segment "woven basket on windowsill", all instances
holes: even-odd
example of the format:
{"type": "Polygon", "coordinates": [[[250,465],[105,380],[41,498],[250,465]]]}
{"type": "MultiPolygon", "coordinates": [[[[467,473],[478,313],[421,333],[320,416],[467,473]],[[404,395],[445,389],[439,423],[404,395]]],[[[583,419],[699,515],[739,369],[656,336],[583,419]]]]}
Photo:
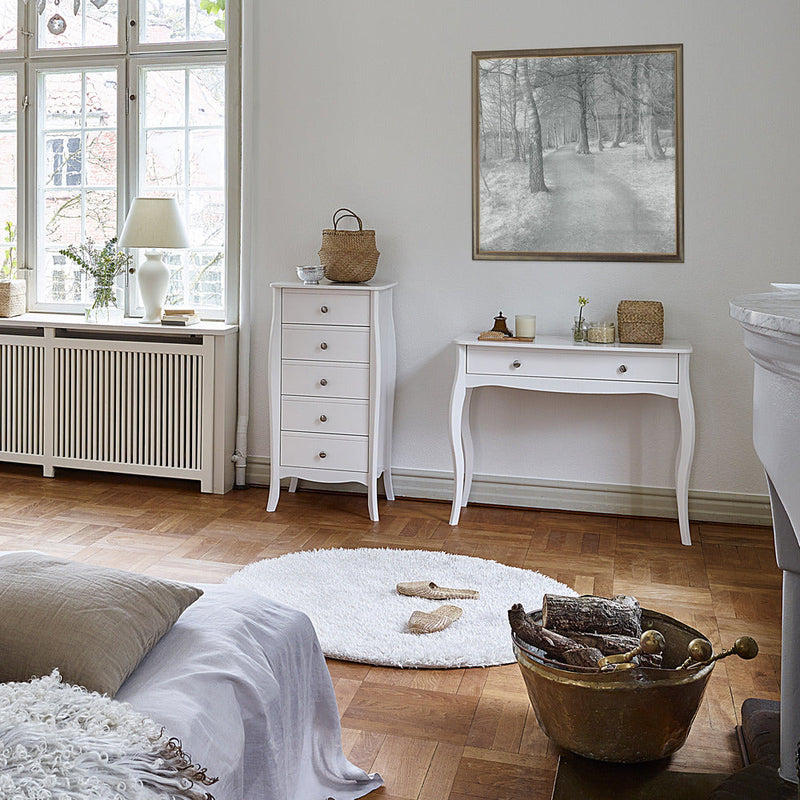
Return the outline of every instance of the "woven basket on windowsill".
{"type": "Polygon", "coordinates": [[[0,317],[13,317],[21,315],[25,313],[26,299],[26,282],[20,279],[18,280],[0,280],[0,317]]]}
{"type": "Polygon", "coordinates": [[[619,342],[624,343],[653,344],[662,344],[664,337],[664,311],[662,303],[657,301],[623,300],[618,303],[617,316],[617,326],[619,342]]]}

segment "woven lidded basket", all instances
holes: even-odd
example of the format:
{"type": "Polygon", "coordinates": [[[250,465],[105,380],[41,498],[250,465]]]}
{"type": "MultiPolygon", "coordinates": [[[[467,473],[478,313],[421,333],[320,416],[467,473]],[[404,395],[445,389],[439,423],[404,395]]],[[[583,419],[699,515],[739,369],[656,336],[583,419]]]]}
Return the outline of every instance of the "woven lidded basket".
{"type": "Polygon", "coordinates": [[[618,338],[621,343],[656,344],[663,344],[664,334],[664,312],[662,303],[657,301],[627,300],[621,300],[618,305],[617,311],[618,331],[618,338]]]}
{"type": "Polygon", "coordinates": [[[327,279],[334,282],[357,283],[370,280],[375,274],[380,253],[377,249],[374,230],[364,230],[361,219],[353,212],[346,208],[340,208],[333,215],[333,229],[324,229],[322,233],[322,245],[318,253],[320,262],[324,267],[324,274],[327,279]],[[349,216],[358,221],[358,231],[338,230],[338,223],[349,216]]]}
{"type": "Polygon", "coordinates": [[[21,280],[0,280],[0,317],[14,317],[25,313],[26,299],[26,281],[21,280]]]}

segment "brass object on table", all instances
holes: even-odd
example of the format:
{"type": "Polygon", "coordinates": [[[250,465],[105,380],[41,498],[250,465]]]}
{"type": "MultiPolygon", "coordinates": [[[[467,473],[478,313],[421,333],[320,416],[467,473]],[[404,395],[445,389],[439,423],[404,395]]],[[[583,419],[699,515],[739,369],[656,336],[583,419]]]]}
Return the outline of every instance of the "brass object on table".
{"type": "MultiPolygon", "coordinates": [[[[714,666],[713,662],[691,670],[676,670],[685,657],[689,642],[702,636],[698,631],[671,617],[642,608],[642,626],[660,632],[665,641],[662,669],[634,665],[609,672],[600,672],[592,668],[569,667],[550,660],[540,651],[513,637],[514,651],[527,688],[530,701],[541,729],[560,746],[591,759],[621,763],[645,762],[663,758],[678,750],[685,742],[714,666]]],[[[530,616],[538,622],[542,619],[539,613],[530,616]]]]}
{"type": "Polygon", "coordinates": [[[633,663],[633,659],[643,653],[651,655],[662,653],[666,645],[663,635],[659,631],[650,629],[643,632],[641,636],[639,645],[627,653],[606,656],[597,662],[601,670],[605,672],[633,668],[639,665],[633,663]]]}
{"type": "Polygon", "coordinates": [[[502,333],[504,336],[511,337],[512,335],[506,324],[507,318],[503,314],[501,310],[494,319],[494,325],[491,331],[502,333]]]}

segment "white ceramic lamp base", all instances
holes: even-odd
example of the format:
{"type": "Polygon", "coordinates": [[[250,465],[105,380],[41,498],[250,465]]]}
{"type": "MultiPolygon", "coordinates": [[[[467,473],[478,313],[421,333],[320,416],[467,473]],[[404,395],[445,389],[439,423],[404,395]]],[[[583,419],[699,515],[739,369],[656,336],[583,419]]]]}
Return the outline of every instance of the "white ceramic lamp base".
{"type": "Polygon", "coordinates": [[[144,308],[144,315],[139,323],[146,324],[160,324],[169,284],[170,274],[168,267],[163,261],[162,253],[158,251],[146,251],[145,256],[145,261],[138,267],[137,274],[138,285],[144,308]]]}

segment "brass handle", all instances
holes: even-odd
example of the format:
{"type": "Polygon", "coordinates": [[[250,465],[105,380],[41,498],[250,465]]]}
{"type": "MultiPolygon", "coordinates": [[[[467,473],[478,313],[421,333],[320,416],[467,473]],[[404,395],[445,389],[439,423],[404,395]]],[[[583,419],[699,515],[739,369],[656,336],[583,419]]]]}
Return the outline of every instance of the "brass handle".
{"type": "Polygon", "coordinates": [[[521,367],[521,362],[517,360],[516,360],[512,363],[512,367],[516,369],[521,367]]]}
{"type": "Polygon", "coordinates": [[[320,345],[320,349],[324,350],[323,351],[328,349],[328,345],[326,342],[322,342],[320,345]]]}
{"type": "Polygon", "coordinates": [[[320,380],[320,385],[324,387],[325,386],[327,386],[328,382],[326,378],[325,380],[324,378],[320,380]]]}
{"type": "Polygon", "coordinates": [[[623,374],[627,372],[627,368],[625,364],[623,364],[618,367],[617,372],[621,374],[623,374]]]}
{"type": "Polygon", "coordinates": [[[322,305],[324,306],[321,306],[320,310],[322,314],[328,313],[328,308],[326,305],[322,305]]]}
{"type": "Polygon", "coordinates": [[[325,423],[327,422],[327,417],[325,414],[321,414],[319,418],[320,422],[325,423]]]}
{"type": "Polygon", "coordinates": [[[327,456],[326,452],[322,451],[319,453],[319,457],[322,459],[326,458],[327,456]]]}

